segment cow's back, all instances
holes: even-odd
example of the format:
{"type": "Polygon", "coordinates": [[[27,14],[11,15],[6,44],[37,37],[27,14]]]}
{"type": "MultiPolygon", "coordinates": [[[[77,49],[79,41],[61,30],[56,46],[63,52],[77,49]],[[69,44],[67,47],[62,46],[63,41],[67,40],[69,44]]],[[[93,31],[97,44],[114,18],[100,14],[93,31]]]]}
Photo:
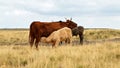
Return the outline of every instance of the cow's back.
{"type": "Polygon", "coordinates": [[[66,25],[61,26],[60,23],[56,23],[48,22],[44,22],[34,21],[36,22],[32,22],[32,24],[30,26],[30,32],[31,34],[36,35],[40,33],[40,36],[43,37],[48,37],[52,32],[57,30],[66,26],[66,25]]]}

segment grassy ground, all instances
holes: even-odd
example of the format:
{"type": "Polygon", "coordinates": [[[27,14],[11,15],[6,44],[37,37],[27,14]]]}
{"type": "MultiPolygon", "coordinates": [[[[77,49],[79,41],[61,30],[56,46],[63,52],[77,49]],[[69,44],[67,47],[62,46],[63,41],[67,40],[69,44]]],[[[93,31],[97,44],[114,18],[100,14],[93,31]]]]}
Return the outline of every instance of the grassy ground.
{"type": "MultiPolygon", "coordinates": [[[[39,50],[38,52],[35,48],[35,47],[31,49],[28,43],[28,34],[29,34],[28,30],[0,30],[0,68],[120,68],[120,42],[119,40],[100,42],[99,43],[96,41],[100,40],[107,40],[116,38],[120,38],[120,30],[102,29],[103,30],[97,29],[86,29],[84,33],[85,38],[84,41],[89,41],[90,39],[91,41],[91,42],[95,41],[97,42],[95,43],[89,43],[87,44],[84,42],[85,44],[82,46],[77,44],[73,46],[67,45],[58,46],[57,48],[53,48],[50,46],[41,46],[41,44],[40,43],[39,50]]],[[[74,40],[78,40],[78,37],[74,37],[74,40]]]]}
{"type": "Polygon", "coordinates": [[[0,45],[11,45],[15,44],[16,45],[23,44],[21,45],[25,44],[28,44],[28,40],[29,32],[28,30],[0,30],[0,45]]]}
{"type": "MultiPolygon", "coordinates": [[[[14,45],[12,44],[16,45],[20,45],[18,44],[25,45],[30,44],[28,42],[29,30],[25,30],[23,29],[21,30],[17,29],[15,30],[0,30],[0,45],[14,45]]],[[[120,30],[108,29],[86,29],[84,33],[84,41],[92,41],[101,40],[105,40],[117,38],[120,38],[120,30]]],[[[74,37],[74,40],[78,40],[79,41],[78,39],[80,38],[78,37],[74,37]]]]}

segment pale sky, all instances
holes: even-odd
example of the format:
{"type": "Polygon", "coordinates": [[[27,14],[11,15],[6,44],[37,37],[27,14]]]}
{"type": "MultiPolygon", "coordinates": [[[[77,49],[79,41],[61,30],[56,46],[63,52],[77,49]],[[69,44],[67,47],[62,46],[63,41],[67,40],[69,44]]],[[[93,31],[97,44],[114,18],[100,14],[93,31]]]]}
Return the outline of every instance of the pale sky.
{"type": "Polygon", "coordinates": [[[86,28],[107,28],[120,29],[120,0],[0,0],[0,28],[29,28],[31,22],[36,21],[58,21],[60,20],[65,21],[65,18],[69,18],[68,19],[72,17],[72,20],[77,23],[77,24],[85,27],[86,28]]]}

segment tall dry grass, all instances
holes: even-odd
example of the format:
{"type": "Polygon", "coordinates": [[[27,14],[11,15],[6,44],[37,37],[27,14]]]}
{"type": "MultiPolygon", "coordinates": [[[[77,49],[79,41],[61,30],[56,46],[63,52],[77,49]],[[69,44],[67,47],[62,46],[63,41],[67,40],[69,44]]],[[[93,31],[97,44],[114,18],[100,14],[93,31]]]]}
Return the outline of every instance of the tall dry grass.
{"type": "MultiPolygon", "coordinates": [[[[0,47],[0,68],[120,68],[120,41],[108,41],[104,42],[88,44],[84,44],[83,46],[79,45],[69,46],[71,45],[63,45],[56,47],[58,48],[53,48],[50,46],[42,46],[40,43],[39,50],[38,52],[35,48],[35,47],[32,48],[32,50],[28,44],[28,37],[29,31],[27,30],[0,30],[0,45],[3,45],[1,46],[0,47]]],[[[102,30],[98,30],[94,29],[96,30],[85,30],[84,36],[85,34],[85,40],[94,40],[107,39],[116,38],[120,38],[120,31],[118,30],[108,30],[110,31],[102,30]],[[104,35],[109,37],[97,37],[100,36],[105,36],[104,35]],[[113,31],[113,33],[110,32],[113,31]],[[99,35],[96,35],[97,34],[99,35]]]]}
{"type": "Polygon", "coordinates": [[[13,45],[13,44],[17,45],[22,44],[28,44],[28,39],[29,31],[27,30],[0,30],[0,45],[13,45]]]}
{"type": "Polygon", "coordinates": [[[98,40],[107,39],[120,38],[120,30],[110,29],[87,29],[87,31],[86,29],[84,33],[85,35],[85,40],[98,40]]]}
{"type": "Polygon", "coordinates": [[[20,46],[22,45],[16,46],[15,45],[9,46],[0,46],[0,68],[120,68],[120,42],[104,42],[106,43],[92,44],[81,46],[80,45],[72,46],[67,45],[56,47],[58,48],[53,48],[50,46],[41,46],[40,45],[39,50],[38,52],[35,48],[31,49],[30,48],[29,46],[20,46]]]}

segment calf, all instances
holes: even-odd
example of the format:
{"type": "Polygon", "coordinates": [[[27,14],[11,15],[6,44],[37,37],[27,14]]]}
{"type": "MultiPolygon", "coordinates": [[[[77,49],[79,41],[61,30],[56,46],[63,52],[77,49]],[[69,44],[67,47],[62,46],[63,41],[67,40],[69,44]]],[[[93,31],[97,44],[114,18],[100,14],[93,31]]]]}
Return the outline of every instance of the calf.
{"type": "Polygon", "coordinates": [[[52,43],[52,47],[56,47],[60,42],[65,41],[71,44],[72,40],[72,32],[70,28],[66,27],[60,29],[56,31],[55,31],[52,33],[47,37],[43,37],[41,38],[41,42],[52,43]]]}
{"type": "Polygon", "coordinates": [[[83,38],[84,27],[83,26],[79,26],[72,29],[72,35],[75,36],[79,35],[80,40],[80,44],[83,44],[83,40],[84,36],[83,38]]]}

